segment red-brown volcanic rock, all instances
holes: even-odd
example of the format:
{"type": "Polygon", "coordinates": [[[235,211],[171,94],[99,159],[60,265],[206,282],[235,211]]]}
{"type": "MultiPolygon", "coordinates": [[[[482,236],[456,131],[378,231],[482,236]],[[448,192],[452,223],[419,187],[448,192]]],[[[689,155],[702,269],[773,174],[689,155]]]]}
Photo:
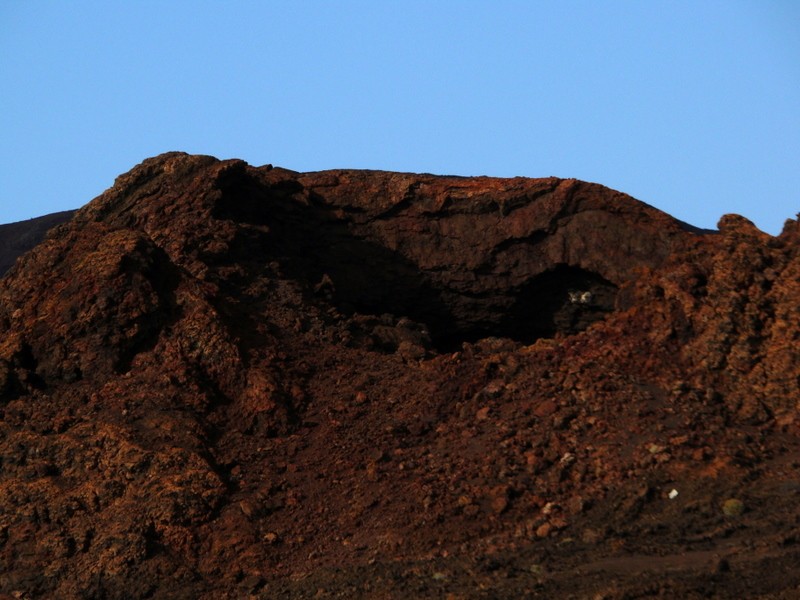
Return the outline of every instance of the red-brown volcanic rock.
{"type": "Polygon", "coordinates": [[[359,171],[306,173],[174,153],[144,161],[25,256],[0,283],[0,593],[22,598],[583,597],[796,597],[800,584],[800,486],[797,409],[800,396],[800,225],[791,220],[778,238],[763,234],[741,216],[725,216],[718,232],[699,231],[621,193],[576,180],[465,178],[359,171]]]}

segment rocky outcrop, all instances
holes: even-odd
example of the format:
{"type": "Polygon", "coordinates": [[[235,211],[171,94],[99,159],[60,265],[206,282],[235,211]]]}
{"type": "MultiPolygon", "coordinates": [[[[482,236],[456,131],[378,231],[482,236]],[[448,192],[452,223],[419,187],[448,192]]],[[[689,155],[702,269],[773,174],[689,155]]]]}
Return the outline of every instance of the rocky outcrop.
{"type": "Polygon", "coordinates": [[[140,164],[24,256],[0,284],[0,593],[69,598],[416,596],[480,597],[481,586],[502,596],[670,593],[685,597],[715,589],[720,597],[795,589],[798,576],[751,578],[766,562],[789,566],[797,560],[796,501],[797,401],[800,396],[797,221],[788,221],[781,237],[764,235],[742,217],[724,216],[718,232],[699,231],[619,192],[576,180],[467,178],[360,171],[304,173],[171,152],[140,164]],[[638,577],[644,563],[656,576],[638,577]]]}

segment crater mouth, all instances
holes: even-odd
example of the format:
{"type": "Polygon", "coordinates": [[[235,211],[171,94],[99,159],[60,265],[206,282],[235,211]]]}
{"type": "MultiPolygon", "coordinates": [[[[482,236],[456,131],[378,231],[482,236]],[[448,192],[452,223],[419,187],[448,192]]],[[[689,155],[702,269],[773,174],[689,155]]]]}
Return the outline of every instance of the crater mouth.
{"type": "MultiPolygon", "coordinates": [[[[439,256],[437,266],[425,268],[412,255],[381,239],[381,233],[357,223],[353,217],[326,204],[324,200],[306,192],[295,182],[272,188],[260,186],[251,180],[239,179],[236,185],[226,187],[217,216],[259,226],[263,236],[255,245],[259,251],[278,261],[284,274],[300,283],[316,301],[333,305],[346,316],[393,316],[396,323],[406,317],[422,327],[429,337],[431,350],[447,353],[461,348],[464,342],[471,343],[486,337],[508,338],[529,345],[538,339],[578,333],[614,310],[618,286],[595,271],[564,263],[541,265],[541,256],[537,257],[538,269],[531,268],[534,261],[522,262],[517,271],[495,273],[483,266],[470,269],[456,259],[439,256]]],[[[527,246],[524,251],[535,255],[542,252],[536,242],[527,246]]]]}

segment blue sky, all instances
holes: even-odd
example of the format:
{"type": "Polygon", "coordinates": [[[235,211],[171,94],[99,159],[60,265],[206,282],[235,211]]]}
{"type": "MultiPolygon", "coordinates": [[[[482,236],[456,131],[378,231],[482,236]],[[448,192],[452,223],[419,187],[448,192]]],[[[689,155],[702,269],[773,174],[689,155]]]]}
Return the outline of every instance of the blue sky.
{"type": "Polygon", "coordinates": [[[255,165],[270,163],[301,171],[334,168],[365,168],[446,174],[579,178],[616,188],[698,226],[713,228],[723,212],[741,213],[774,235],[800,210],[800,1],[657,1],[407,0],[331,1],[36,1],[0,1],[0,222],[10,222],[83,205],[112,184],[115,177],[149,156],[171,150],[241,158],[255,165]]]}

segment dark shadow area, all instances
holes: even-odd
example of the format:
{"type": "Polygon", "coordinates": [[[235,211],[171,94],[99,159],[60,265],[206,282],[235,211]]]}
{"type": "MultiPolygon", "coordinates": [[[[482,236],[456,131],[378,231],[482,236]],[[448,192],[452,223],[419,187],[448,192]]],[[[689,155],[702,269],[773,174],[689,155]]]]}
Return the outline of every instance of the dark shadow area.
{"type": "Polygon", "coordinates": [[[287,276],[303,283],[310,295],[329,300],[344,314],[391,314],[408,317],[436,329],[449,327],[453,318],[439,291],[432,285],[427,276],[419,267],[398,253],[353,233],[348,222],[334,214],[332,209],[312,194],[305,196],[301,184],[291,181],[266,187],[251,178],[239,176],[223,187],[224,192],[215,217],[269,228],[265,236],[239,239],[244,246],[236,251],[258,251],[267,260],[280,262],[282,272],[287,276]]]}
{"type": "Polygon", "coordinates": [[[149,282],[158,297],[158,306],[155,311],[142,315],[135,320],[136,335],[119,348],[119,355],[114,365],[114,370],[118,373],[128,372],[134,359],[138,354],[151,350],[155,347],[164,328],[173,325],[182,315],[176,299],[176,293],[181,277],[178,267],[174,265],[164,250],[150,243],[146,244],[139,243],[135,252],[123,257],[121,267],[132,283],[138,274],[149,282]]]}
{"type": "Polygon", "coordinates": [[[235,250],[235,254],[256,254],[280,264],[284,275],[301,282],[310,295],[331,303],[343,314],[392,315],[409,318],[426,326],[437,351],[458,350],[463,342],[473,342],[485,337],[506,337],[528,344],[542,337],[552,337],[558,332],[569,334],[581,331],[613,309],[617,288],[596,273],[561,264],[533,278],[518,288],[475,293],[442,288],[415,264],[400,254],[354,233],[352,225],[317,196],[307,193],[297,181],[284,181],[271,187],[241,173],[222,186],[224,192],[214,216],[261,228],[262,233],[249,239],[241,237],[243,247],[235,250]]]}
{"type": "Polygon", "coordinates": [[[552,269],[533,278],[515,293],[515,302],[500,324],[499,329],[503,337],[512,337],[521,341],[531,341],[543,337],[553,337],[557,332],[572,334],[583,330],[613,310],[617,291],[617,287],[594,272],[566,265],[558,265],[552,269]]]}
{"type": "Polygon", "coordinates": [[[499,290],[490,298],[470,298],[470,303],[460,302],[462,315],[466,306],[474,307],[474,319],[447,327],[437,328],[430,324],[436,347],[442,351],[458,350],[463,342],[473,342],[486,337],[509,338],[525,344],[534,343],[537,339],[554,337],[558,333],[569,335],[580,332],[614,310],[617,291],[616,286],[599,275],[587,270],[562,264],[531,278],[520,287],[499,290]]]}

